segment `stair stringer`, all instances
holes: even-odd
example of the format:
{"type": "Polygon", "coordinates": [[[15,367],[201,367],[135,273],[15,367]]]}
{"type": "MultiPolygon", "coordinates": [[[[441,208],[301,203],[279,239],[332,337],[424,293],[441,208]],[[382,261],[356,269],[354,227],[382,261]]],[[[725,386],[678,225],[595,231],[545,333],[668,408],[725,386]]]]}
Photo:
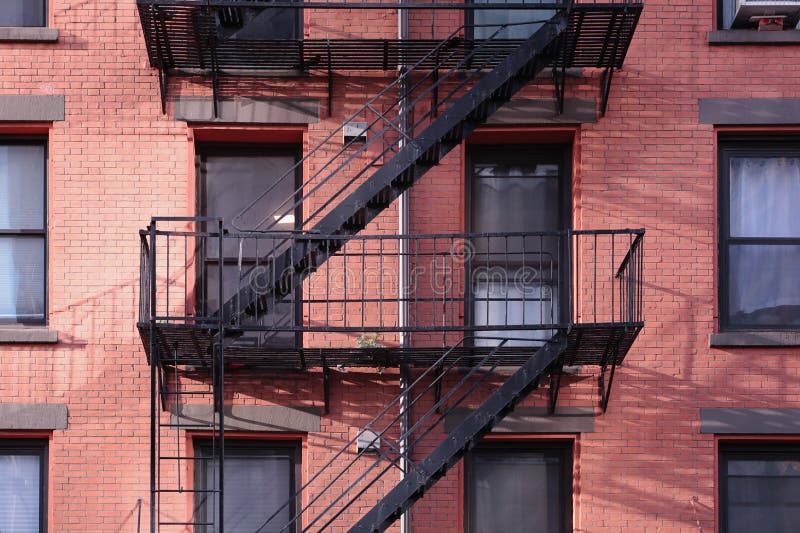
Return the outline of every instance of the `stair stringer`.
{"type": "Polygon", "coordinates": [[[535,353],[455,429],[419,464],[419,468],[412,471],[350,529],[350,533],[383,532],[432,486],[485,434],[531,392],[537,388],[542,379],[567,348],[566,333],[559,332],[535,353]]]}

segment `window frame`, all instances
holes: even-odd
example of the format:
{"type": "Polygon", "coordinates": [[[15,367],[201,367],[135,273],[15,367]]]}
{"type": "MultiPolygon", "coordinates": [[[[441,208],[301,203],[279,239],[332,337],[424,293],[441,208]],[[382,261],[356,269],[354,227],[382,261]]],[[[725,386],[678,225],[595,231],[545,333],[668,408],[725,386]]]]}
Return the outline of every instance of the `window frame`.
{"type": "MultiPolygon", "coordinates": [[[[465,186],[464,193],[465,208],[464,212],[466,233],[475,233],[474,198],[475,164],[478,159],[485,157],[511,158],[516,160],[540,157],[542,162],[558,163],[559,167],[558,187],[559,231],[568,231],[572,229],[572,145],[568,143],[545,144],[529,143],[523,144],[496,145],[492,144],[466,144],[465,186]]],[[[567,268],[569,243],[566,238],[560,242],[558,281],[558,323],[565,323],[570,320],[571,298],[570,282],[567,268]]],[[[465,271],[464,304],[464,323],[469,326],[475,326],[474,308],[475,300],[472,293],[472,261],[466,261],[464,267],[465,271]]],[[[525,329],[524,324],[518,329],[525,329]]]]}
{"type": "MultiPolygon", "coordinates": [[[[238,156],[259,155],[294,156],[296,165],[302,158],[302,146],[297,143],[273,143],[265,144],[241,142],[232,143],[204,141],[195,143],[195,185],[196,189],[195,200],[195,209],[198,216],[207,216],[207,197],[205,159],[210,156],[238,156]]],[[[217,260],[200,254],[202,250],[198,250],[198,264],[203,266],[195,271],[195,282],[197,287],[205,288],[207,284],[204,279],[206,266],[210,264],[217,264],[217,260]]],[[[303,317],[302,296],[302,290],[297,290],[293,305],[294,309],[293,318],[295,326],[302,324],[303,317]]],[[[206,293],[197,290],[195,301],[195,312],[201,316],[206,316],[204,306],[207,299],[206,293]]],[[[299,191],[302,184],[302,169],[298,166],[295,173],[295,191],[299,191]]],[[[298,348],[303,346],[303,336],[301,331],[296,331],[294,337],[294,347],[298,348]]],[[[302,206],[298,206],[294,212],[296,224],[302,221],[302,206]]],[[[222,257],[223,265],[237,263],[222,257]]],[[[206,223],[201,223],[201,231],[205,232],[208,228],[206,223]]],[[[299,193],[294,196],[298,202],[302,199],[299,193]]],[[[248,257],[248,261],[243,260],[243,264],[250,262],[248,257]]]]}
{"type": "Polygon", "coordinates": [[[532,453],[549,453],[559,458],[560,494],[560,513],[562,525],[560,533],[570,533],[573,529],[573,516],[575,444],[571,438],[562,440],[484,440],[464,455],[463,510],[463,529],[465,533],[469,533],[472,527],[474,507],[472,503],[473,491],[470,480],[473,475],[473,458],[475,453],[482,453],[498,455],[532,453]]]}
{"type": "Polygon", "coordinates": [[[4,438],[0,438],[0,455],[25,455],[38,456],[40,460],[39,467],[39,533],[46,533],[48,530],[47,520],[48,514],[47,504],[48,498],[48,478],[49,466],[48,462],[49,454],[49,440],[44,438],[40,439],[31,438],[29,439],[4,438]]]}
{"type": "MultiPolygon", "coordinates": [[[[302,507],[301,496],[299,492],[302,482],[302,441],[298,439],[225,439],[225,458],[250,456],[267,457],[274,450],[289,451],[292,463],[290,473],[290,493],[296,496],[290,505],[289,510],[291,516],[295,516],[298,509],[302,507]]],[[[214,459],[209,452],[214,448],[215,443],[208,437],[195,439],[194,444],[195,455],[198,463],[194,469],[194,489],[199,490],[207,490],[204,480],[208,464],[214,459]]],[[[204,493],[195,493],[192,505],[195,512],[195,522],[206,522],[206,502],[198,503],[197,498],[202,498],[204,493]]],[[[196,526],[197,533],[206,533],[214,531],[208,526],[196,526]]],[[[297,529],[297,523],[290,529],[286,533],[295,533],[297,529]]]]}
{"type": "Polygon", "coordinates": [[[781,137],[766,138],[762,137],[726,137],[718,141],[718,229],[718,290],[719,330],[724,332],[733,331],[796,331],[800,326],[784,325],[736,325],[729,322],[730,280],[730,270],[729,249],[730,245],[800,245],[800,237],[730,237],[730,166],[729,161],[731,157],[800,157],[800,139],[781,137]]]}
{"type": "Polygon", "coordinates": [[[44,252],[43,257],[43,278],[42,282],[43,298],[43,316],[41,320],[0,319],[0,328],[6,327],[33,326],[47,326],[49,321],[49,292],[48,288],[49,278],[48,274],[49,268],[48,217],[48,196],[49,146],[47,137],[39,135],[0,135],[0,145],[8,146],[13,145],[23,146],[28,145],[40,145],[43,149],[43,182],[42,187],[43,217],[41,230],[24,229],[22,230],[0,229],[0,237],[20,238],[29,237],[41,237],[43,241],[44,252]]]}
{"type": "Polygon", "coordinates": [[[800,457],[800,443],[792,441],[779,442],[754,440],[756,441],[720,441],[717,448],[717,461],[718,465],[717,480],[718,485],[717,490],[719,505],[718,515],[719,533],[726,533],[728,529],[728,493],[726,480],[727,462],[732,459],[741,459],[750,458],[754,460],[767,458],[788,457],[786,456],[800,457]]]}
{"type": "MultiPolygon", "coordinates": [[[[49,6],[48,4],[48,0],[39,0],[42,5],[42,19],[41,24],[31,25],[20,25],[10,26],[8,27],[21,28],[44,28],[48,27],[48,22],[49,14],[48,10],[49,6]]],[[[34,0],[22,0],[22,2],[31,2],[34,0]]]]}

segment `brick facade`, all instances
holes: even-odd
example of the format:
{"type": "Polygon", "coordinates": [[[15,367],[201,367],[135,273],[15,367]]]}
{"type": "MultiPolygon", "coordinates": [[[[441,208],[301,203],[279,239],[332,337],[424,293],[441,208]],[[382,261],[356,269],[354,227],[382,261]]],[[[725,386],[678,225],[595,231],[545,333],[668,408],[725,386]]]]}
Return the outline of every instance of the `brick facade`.
{"type": "MultiPolygon", "coordinates": [[[[582,125],[486,126],[426,175],[410,194],[410,231],[421,233],[465,231],[465,152],[474,143],[571,143],[573,228],[645,228],[645,328],[616,375],[608,412],[596,412],[594,431],[580,434],[512,434],[513,439],[574,440],[573,530],[594,533],[625,531],[716,531],[717,522],[717,434],[700,432],[700,408],[800,408],[798,348],[794,345],[767,347],[710,347],[709,337],[718,331],[718,181],[716,157],[719,138],[738,133],[799,135],[800,125],[717,126],[698,122],[700,98],[800,98],[797,46],[709,46],[707,34],[715,28],[715,1],[648,0],[623,69],[616,73],[606,116],[582,125]]],[[[140,499],[142,531],[149,525],[150,371],[136,328],[139,270],[138,232],[154,216],[191,216],[195,214],[194,140],[298,143],[307,151],[392,77],[373,73],[335,74],[333,108],[328,111],[325,76],[245,80],[225,90],[244,96],[310,97],[320,100],[320,121],[306,125],[235,125],[174,121],[172,106],[162,115],[156,73],[149,65],[134,1],[50,0],[48,26],[59,31],[57,43],[0,42],[0,95],[64,95],[64,120],[0,122],[0,135],[33,135],[47,139],[47,328],[59,332],[56,344],[7,343],[0,346],[0,403],[66,403],[69,415],[67,429],[0,430],[0,438],[47,436],[49,440],[48,531],[136,531],[140,499]]],[[[398,392],[396,370],[351,369],[331,371],[331,413],[322,415],[320,433],[303,434],[303,476],[308,476],[398,392]]],[[[229,403],[248,405],[323,406],[322,373],[311,371],[294,375],[229,374],[226,390],[229,403]]],[[[459,464],[411,510],[411,525],[416,533],[458,531],[463,524],[463,467],[459,464]]],[[[397,20],[384,11],[352,11],[306,21],[306,35],[394,37],[397,20]]],[[[597,405],[597,370],[585,368],[564,380],[558,406],[583,407],[597,405]]],[[[569,98],[597,98],[598,71],[587,70],[567,83],[569,98]]],[[[170,80],[170,95],[210,95],[208,78],[170,80]]],[[[398,231],[398,211],[393,205],[365,230],[372,234],[398,231]]],[[[192,510],[186,494],[164,499],[170,515],[183,520],[192,510]]],[[[523,90],[523,98],[550,98],[553,88],[546,78],[523,90]]],[[[348,336],[315,334],[313,342],[346,345],[356,341],[348,336]]],[[[546,389],[530,395],[523,406],[546,406],[546,389]]],[[[428,37],[430,20],[413,20],[412,31],[428,37]]],[[[164,449],[189,449],[192,440],[185,434],[164,449]]],[[[354,519],[367,509],[360,507],[349,510],[354,519]]]]}

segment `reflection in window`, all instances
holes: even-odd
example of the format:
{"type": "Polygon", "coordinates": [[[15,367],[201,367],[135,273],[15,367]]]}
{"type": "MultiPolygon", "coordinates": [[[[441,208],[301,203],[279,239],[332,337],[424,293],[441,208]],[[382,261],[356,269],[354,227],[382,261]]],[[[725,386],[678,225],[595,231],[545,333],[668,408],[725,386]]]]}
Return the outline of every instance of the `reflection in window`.
{"type": "Polygon", "coordinates": [[[0,12],[0,26],[17,26],[40,27],[45,26],[46,7],[45,0],[3,0],[0,12]]]}
{"type": "Polygon", "coordinates": [[[721,295],[724,325],[733,328],[771,327],[775,328],[800,326],[800,285],[796,282],[800,277],[800,223],[795,215],[795,201],[800,195],[800,153],[787,146],[759,144],[751,146],[730,144],[722,146],[723,223],[721,234],[721,255],[724,289],[721,295]]]}
{"type": "Polygon", "coordinates": [[[43,142],[17,141],[0,141],[0,323],[41,324],[45,323],[45,147],[43,142]]]}

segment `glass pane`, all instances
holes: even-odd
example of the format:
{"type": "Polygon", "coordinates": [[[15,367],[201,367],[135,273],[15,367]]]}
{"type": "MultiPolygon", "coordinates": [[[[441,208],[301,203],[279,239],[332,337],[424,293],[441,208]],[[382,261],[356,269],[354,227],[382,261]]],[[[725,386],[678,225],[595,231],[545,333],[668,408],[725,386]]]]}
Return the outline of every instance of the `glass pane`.
{"type": "Polygon", "coordinates": [[[800,246],[788,245],[730,245],[729,250],[729,279],[728,320],[731,325],[744,326],[796,326],[800,324],[800,246]]]}
{"type": "Polygon", "coordinates": [[[4,533],[36,533],[40,531],[39,525],[40,483],[40,457],[33,455],[0,455],[0,531],[4,533]]]}
{"type": "MultiPolygon", "coordinates": [[[[555,14],[555,10],[481,10],[475,9],[474,14],[474,38],[479,39],[488,39],[504,24],[511,23],[515,24],[500,32],[496,37],[508,39],[526,39],[542,26],[542,22],[548,20],[555,14]]],[[[476,0],[474,4],[485,4],[508,3],[508,0],[476,0]]],[[[542,2],[534,0],[528,0],[524,3],[535,4],[542,2]]]]}
{"type": "Polygon", "coordinates": [[[495,454],[487,455],[475,454],[472,463],[470,486],[472,492],[471,531],[477,533],[491,532],[514,533],[550,533],[561,531],[561,484],[559,459],[541,454],[517,456],[495,454]]]}
{"type": "Polygon", "coordinates": [[[559,229],[559,213],[558,178],[479,177],[474,181],[472,207],[473,231],[481,233],[490,232],[520,232],[553,231],[559,229]]]}
{"type": "Polygon", "coordinates": [[[0,321],[24,323],[25,322],[44,322],[44,299],[45,292],[44,281],[44,272],[45,242],[43,237],[0,237],[0,321]]]}
{"type": "Polygon", "coordinates": [[[794,460],[779,458],[771,459],[729,459],[727,466],[727,484],[728,506],[727,511],[728,530],[733,533],[759,531],[795,531],[800,519],[800,464],[794,460]]]}
{"type": "MultiPolygon", "coordinates": [[[[293,314],[293,297],[290,295],[279,301],[271,300],[267,302],[269,312],[250,319],[245,324],[274,327],[282,331],[249,332],[238,338],[236,344],[268,345],[272,347],[294,347],[296,343],[296,336],[294,332],[284,329],[294,325],[293,314]]],[[[229,265],[225,264],[223,275],[223,287],[225,302],[236,295],[240,289],[250,283],[250,274],[254,265],[250,264],[243,264],[240,272],[238,265],[229,265]]],[[[206,267],[208,293],[206,298],[208,315],[219,309],[218,290],[218,281],[219,269],[215,262],[206,267]]]]}
{"type": "Polygon", "coordinates": [[[45,148],[41,145],[0,145],[0,229],[44,229],[44,174],[45,148]]]}
{"type": "Polygon", "coordinates": [[[0,12],[0,26],[45,26],[44,13],[44,0],[3,0],[0,12]]]}
{"type": "MultiPolygon", "coordinates": [[[[257,209],[251,210],[252,216],[241,221],[241,225],[246,228],[258,226],[259,218],[267,216],[278,223],[274,230],[294,230],[296,223],[293,213],[285,214],[292,204],[283,205],[284,201],[293,196],[295,189],[296,181],[293,173],[281,180],[295,163],[295,157],[291,155],[228,155],[224,156],[207,156],[205,165],[206,195],[206,216],[224,217],[225,228],[234,231],[229,222],[263,192],[274,186],[268,196],[259,202],[257,209]],[[277,209],[280,214],[273,214],[277,209]]],[[[234,239],[228,239],[225,243],[225,257],[237,257],[239,253],[239,243],[234,239]]],[[[242,244],[242,254],[252,257],[256,254],[256,239],[246,239],[242,244]]],[[[209,257],[216,257],[217,244],[212,238],[208,244],[209,248],[208,253],[209,257]]],[[[259,253],[266,254],[263,248],[259,253]]]]}
{"type": "Polygon", "coordinates": [[[800,237],[800,221],[796,215],[796,199],[800,197],[800,157],[731,157],[730,162],[730,236],[735,237],[800,237]]]}
{"type": "MultiPolygon", "coordinates": [[[[293,531],[293,529],[282,530],[292,516],[292,508],[287,506],[279,510],[287,501],[294,492],[292,485],[292,458],[287,454],[244,457],[226,455],[225,462],[224,502],[225,508],[224,523],[225,531],[236,532],[245,532],[260,531],[264,533],[276,533],[282,531],[293,531]],[[270,516],[277,511],[277,515],[265,525],[270,516]]],[[[217,461],[207,461],[205,484],[206,488],[217,487],[217,461]]],[[[206,520],[212,521],[216,511],[209,498],[206,503],[206,520]]],[[[220,530],[218,526],[213,531],[220,530]]]]}
{"type": "MultiPolygon", "coordinates": [[[[520,325],[550,325],[558,322],[557,290],[554,285],[536,282],[528,282],[516,272],[506,280],[502,275],[482,276],[478,274],[473,280],[473,324],[479,326],[501,325],[505,326],[520,325]]],[[[513,338],[504,346],[524,346],[532,343],[527,341],[546,340],[552,336],[553,330],[498,330],[476,332],[477,337],[494,337],[491,339],[474,341],[477,346],[495,346],[498,342],[497,338],[513,338]]]]}

